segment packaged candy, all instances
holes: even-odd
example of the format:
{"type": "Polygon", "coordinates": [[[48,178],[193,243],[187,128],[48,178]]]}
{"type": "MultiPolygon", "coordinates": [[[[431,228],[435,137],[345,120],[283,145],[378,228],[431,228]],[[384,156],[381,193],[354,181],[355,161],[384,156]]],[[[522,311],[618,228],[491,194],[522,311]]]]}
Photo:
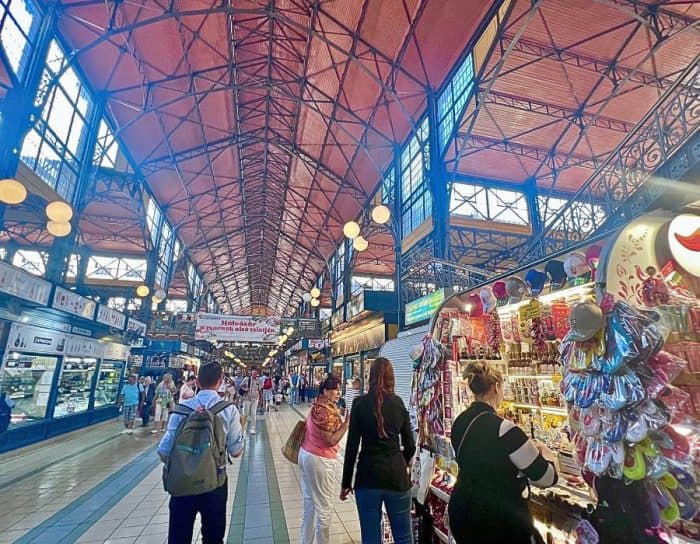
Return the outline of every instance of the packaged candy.
{"type": "Polygon", "coordinates": [[[663,456],[674,461],[681,462],[685,461],[688,457],[690,453],[690,445],[687,438],[677,432],[669,425],[660,430],[651,432],[650,435],[660,450],[663,456]]]}
{"type": "Polygon", "coordinates": [[[668,385],[665,389],[658,394],[657,398],[666,408],[671,415],[672,416],[678,413],[686,410],[691,396],[685,391],[672,385],[668,385]]]}
{"type": "Polygon", "coordinates": [[[666,492],[662,491],[662,486],[654,482],[649,486],[650,500],[651,527],[655,529],[661,527],[662,520],[661,511],[670,506],[671,502],[671,496],[666,492]]]}
{"type": "Polygon", "coordinates": [[[633,406],[625,408],[622,412],[622,415],[628,422],[625,438],[629,443],[636,443],[640,442],[646,438],[648,433],[648,426],[646,421],[642,416],[642,409],[638,406],[633,406]]]}
{"type": "Polygon", "coordinates": [[[641,448],[637,445],[632,445],[627,448],[626,452],[623,472],[625,477],[633,481],[642,480],[646,475],[646,465],[641,448]]]}
{"type": "Polygon", "coordinates": [[[599,544],[599,535],[595,529],[588,520],[582,518],[577,525],[575,530],[576,540],[576,544],[599,544]]]}
{"type": "Polygon", "coordinates": [[[603,408],[600,413],[600,428],[602,440],[609,443],[613,443],[621,441],[625,436],[627,429],[627,422],[619,411],[615,411],[608,408],[603,408]]]}
{"type": "Polygon", "coordinates": [[[671,459],[667,459],[668,470],[682,486],[688,489],[693,489],[696,484],[696,480],[693,474],[692,468],[681,462],[678,462],[671,459]]]}
{"type": "Polygon", "coordinates": [[[625,444],[621,441],[609,444],[611,452],[611,458],[608,472],[612,478],[618,479],[622,479],[624,474],[625,452],[625,444]]]}
{"type": "Polygon", "coordinates": [[[591,406],[590,408],[580,409],[581,421],[581,434],[586,437],[597,437],[601,430],[601,408],[597,406],[591,406]]]}
{"type": "Polygon", "coordinates": [[[610,445],[596,439],[591,439],[588,444],[586,455],[585,467],[594,474],[599,476],[604,474],[609,468],[612,456],[612,450],[610,445]]]}
{"type": "Polygon", "coordinates": [[[578,384],[579,388],[575,395],[574,403],[581,408],[587,408],[593,405],[593,404],[603,392],[607,389],[608,385],[606,377],[601,374],[594,372],[588,372],[580,377],[578,384]]]}
{"type": "Polygon", "coordinates": [[[637,375],[627,370],[625,373],[615,375],[609,378],[607,389],[600,394],[600,401],[603,406],[614,410],[618,410],[626,406],[638,403],[644,400],[646,393],[637,375]]]}
{"type": "Polygon", "coordinates": [[[567,373],[562,380],[560,387],[563,396],[567,403],[574,403],[578,391],[580,387],[580,381],[582,377],[580,374],[572,373],[567,373]]]}
{"type": "Polygon", "coordinates": [[[646,423],[649,430],[658,430],[664,427],[670,420],[670,414],[664,405],[656,399],[647,399],[642,403],[640,405],[641,415],[646,423]]]}
{"type": "Polygon", "coordinates": [[[648,438],[638,444],[638,447],[642,452],[644,456],[646,465],[646,475],[651,478],[658,478],[667,473],[668,465],[656,446],[649,438],[648,438]]]}
{"type": "Polygon", "coordinates": [[[648,360],[648,365],[654,370],[661,370],[666,377],[668,383],[673,382],[683,371],[687,366],[687,362],[684,360],[672,354],[665,351],[661,351],[648,360]]]}
{"type": "Polygon", "coordinates": [[[580,433],[582,430],[582,411],[579,407],[573,406],[569,412],[569,425],[571,429],[574,433],[580,433]]]}

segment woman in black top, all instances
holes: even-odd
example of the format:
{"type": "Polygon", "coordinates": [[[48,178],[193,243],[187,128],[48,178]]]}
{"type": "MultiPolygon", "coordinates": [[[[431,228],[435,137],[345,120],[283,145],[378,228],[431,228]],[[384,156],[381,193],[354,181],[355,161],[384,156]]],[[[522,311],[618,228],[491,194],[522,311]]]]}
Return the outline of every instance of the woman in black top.
{"type": "Polygon", "coordinates": [[[341,499],[346,500],[352,489],[352,481],[358,450],[361,445],[354,488],[359,516],[363,544],[381,544],[381,520],[383,503],[388,514],[395,544],[413,544],[410,514],[411,503],[408,465],[415,452],[415,444],[407,411],[400,397],[394,394],[394,378],[393,367],[388,359],[380,357],[373,362],[370,373],[368,394],[356,398],[352,407],[343,473],[341,499]]]}
{"type": "Polygon", "coordinates": [[[503,379],[500,373],[480,362],[473,362],[468,365],[465,375],[476,401],[457,418],[453,425],[451,438],[459,468],[458,478],[449,505],[449,521],[452,534],[458,544],[530,544],[541,541],[529,512],[527,500],[524,496],[528,483],[538,487],[549,487],[556,483],[557,475],[553,465],[554,455],[544,444],[530,441],[522,430],[510,421],[497,416],[496,409],[503,400],[503,379]]]}

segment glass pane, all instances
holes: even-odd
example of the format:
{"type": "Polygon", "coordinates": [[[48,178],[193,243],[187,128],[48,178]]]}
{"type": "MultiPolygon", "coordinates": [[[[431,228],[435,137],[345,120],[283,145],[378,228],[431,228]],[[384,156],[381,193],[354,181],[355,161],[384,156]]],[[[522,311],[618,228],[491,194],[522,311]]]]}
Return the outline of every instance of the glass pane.
{"type": "Polygon", "coordinates": [[[63,363],[58,386],[58,395],[54,412],[54,417],[62,417],[87,411],[91,394],[93,379],[97,365],[97,360],[88,358],[74,358],[66,357],[63,363]]]}
{"type": "Polygon", "coordinates": [[[0,392],[5,392],[14,405],[11,412],[11,426],[17,426],[45,418],[55,371],[58,359],[53,357],[26,355],[12,352],[5,360],[0,375],[0,392]]]}
{"type": "Polygon", "coordinates": [[[0,32],[0,38],[11,67],[15,74],[21,77],[22,73],[23,62],[28,43],[26,38],[12,20],[7,18],[0,32]]]}
{"type": "Polygon", "coordinates": [[[123,363],[119,362],[113,362],[103,361],[100,365],[97,385],[96,387],[94,404],[95,408],[117,403],[119,391],[119,385],[122,373],[123,363]]]}

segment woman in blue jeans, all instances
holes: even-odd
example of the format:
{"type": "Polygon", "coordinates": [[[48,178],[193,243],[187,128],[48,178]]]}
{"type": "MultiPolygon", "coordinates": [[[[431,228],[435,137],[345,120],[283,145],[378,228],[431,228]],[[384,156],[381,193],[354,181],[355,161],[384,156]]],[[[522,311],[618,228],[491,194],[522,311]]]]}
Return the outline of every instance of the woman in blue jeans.
{"type": "Polygon", "coordinates": [[[345,501],[354,488],[359,516],[363,544],[382,544],[381,531],[382,505],[388,514],[395,544],[413,544],[410,513],[411,507],[410,484],[408,466],[415,452],[415,444],[410,425],[409,416],[401,398],[394,394],[394,376],[392,364],[388,359],[381,357],[375,360],[370,370],[368,394],[356,398],[352,407],[344,465],[340,499],[345,501]],[[352,480],[356,462],[357,469],[353,488],[352,480]]]}

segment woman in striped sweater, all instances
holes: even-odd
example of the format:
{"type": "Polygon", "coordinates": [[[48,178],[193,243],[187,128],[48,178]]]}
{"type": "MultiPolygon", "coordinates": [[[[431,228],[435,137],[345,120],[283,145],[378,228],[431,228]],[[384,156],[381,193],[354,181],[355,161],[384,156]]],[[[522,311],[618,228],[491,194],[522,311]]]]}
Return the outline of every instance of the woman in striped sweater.
{"type": "Polygon", "coordinates": [[[459,474],[449,505],[450,528],[457,544],[531,544],[543,541],[534,526],[528,507],[526,492],[528,484],[543,488],[554,485],[557,480],[553,454],[544,444],[529,440],[524,432],[513,423],[498,416],[495,411],[503,399],[503,376],[483,363],[470,362],[464,375],[475,397],[475,402],[457,418],[453,425],[451,438],[459,467],[459,474]]]}

